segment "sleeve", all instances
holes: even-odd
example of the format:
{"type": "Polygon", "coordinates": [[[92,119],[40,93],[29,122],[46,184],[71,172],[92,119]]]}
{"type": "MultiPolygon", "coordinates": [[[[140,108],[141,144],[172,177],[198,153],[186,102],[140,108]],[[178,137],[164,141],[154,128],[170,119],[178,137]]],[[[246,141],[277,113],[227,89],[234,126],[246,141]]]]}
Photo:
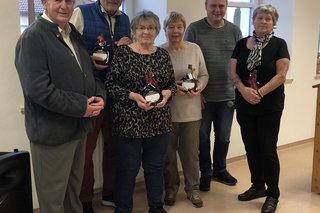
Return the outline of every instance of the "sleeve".
{"type": "Polygon", "coordinates": [[[277,53],[277,59],[286,58],[288,58],[290,61],[290,57],[286,41],[284,39],[280,39],[279,37],[279,47],[277,53]]]}
{"type": "Polygon", "coordinates": [[[95,97],[96,96],[98,96],[104,99],[105,103],[107,99],[106,96],[106,91],[104,85],[104,83],[97,77],[95,77],[96,87],[95,97]]]}
{"type": "Polygon", "coordinates": [[[165,61],[168,61],[167,65],[167,69],[168,69],[170,74],[168,84],[167,82],[166,88],[163,89],[167,89],[171,90],[171,96],[174,96],[176,92],[176,87],[175,80],[174,71],[171,59],[169,53],[167,51],[163,51],[165,52],[167,56],[167,60],[165,61]]]}
{"type": "Polygon", "coordinates": [[[47,52],[45,43],[37,33],[30,34],[26,33],[19,40],[16,47],[15,63],[19,76],[21,84],[24,94],[28,100],[33,102],[50,111],[72,117],[81,117],[84,115],[86,108],[87,97],[82,94],[70,91],[67,91],[57,88],[51,80],[51,73],[47,64],[47,52]]]}
{"type": "Polygon", "coordinates": [[[204,57],[202,52],[199,46],[197,45],[196,44],[196,49],[198,53],[199,59],[198,58],[199,64],[199,68],[198,77],[197,77],[199,82],[202,89],[203,90],[206,86],[208,82],[209,77],[205,63],[204,57]]]}
{"type": "Polygon", "coordinates": [[[73,24],[80,33],[81,35],[83,34],[84,26],[84,22],[82,13],[79,7],[76,7],[73,12],[73,14],[69,21],[70,22],[73,24]]]}
{"type": "Polygon", "coordinates": [[[238,59],[240,52],[240,39],[236,44],[235,48],[234,48],[231,58],[238,59]]]}
{"type": "Polygon", "coordinates": [[[122,101],[120,102],[125,102],[129,101],[129,96],[130,90],[126,89],[125,88],[121,86],[122,78],[122,72],[123,72],[127,71],[125,67],[125,63],[126,59],[125,57],[127,54],[125,51],[124,46],[121,46],[116,49],[113,60],[112,61],[110,70],[106,75],[106,83],[105,83],[108,96],[112,97],[115,100],[122,101]]]}

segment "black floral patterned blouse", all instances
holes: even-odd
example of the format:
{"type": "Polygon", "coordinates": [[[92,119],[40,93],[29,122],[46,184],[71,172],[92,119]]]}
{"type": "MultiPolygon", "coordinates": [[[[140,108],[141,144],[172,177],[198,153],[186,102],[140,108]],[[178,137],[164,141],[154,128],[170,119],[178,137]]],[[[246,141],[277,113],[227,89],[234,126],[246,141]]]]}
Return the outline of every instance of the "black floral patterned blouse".
{"type": "Polygon", "coordinates": [[[152,71],[157,82],[160,90],[169,89],[172,91],[172,95],[174,95],[176,90],[173,67],[168,53],[163,49],[158,47],[156,52],[146,55],[140,54],[133,52],[131,48],[125,45],[118,47],[113,58],[110,71],[107,75],[106,87],[108,95],[113,99],[112,111],[113,113],[113,134],[120,137],[131,138],[146,138],[170,132],[172,130],[170,108],[169,104],[167,104],[162,108],[156,108],[146,111],[143,109],[139,108],[135,101],[129,99],[129,92],[135,92],[140,93],[140,91],[146,84],[146,76],[148,72],[152,71]]]}

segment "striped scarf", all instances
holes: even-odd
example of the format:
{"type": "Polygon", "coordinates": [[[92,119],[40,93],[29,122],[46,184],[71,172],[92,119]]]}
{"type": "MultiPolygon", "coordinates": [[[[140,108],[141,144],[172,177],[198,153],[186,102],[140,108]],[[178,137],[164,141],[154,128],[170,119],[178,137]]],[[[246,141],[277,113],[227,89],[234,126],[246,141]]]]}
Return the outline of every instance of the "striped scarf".
{"type": "Polygon", "coordinates": [[[262,48],[265,43],[269,42],[271,38],[272,38],[274,33],[273,31],[268,34],[265,35],[260,37],[256,35],[255,31],[253,32],[253,36],[254,42],[255,44],[248,57],[247,62],[247,68],[250,72],[251,71],[258,66],[261,65],[262,48]]]}

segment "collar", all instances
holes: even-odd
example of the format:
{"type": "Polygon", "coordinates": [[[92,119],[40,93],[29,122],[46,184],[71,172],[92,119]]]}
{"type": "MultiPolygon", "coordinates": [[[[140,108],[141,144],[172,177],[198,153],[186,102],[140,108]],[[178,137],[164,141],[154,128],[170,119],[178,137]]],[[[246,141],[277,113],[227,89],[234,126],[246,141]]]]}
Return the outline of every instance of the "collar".
{"type": "MultiPolygon", "coordinates": [[[[109,17],[114,17],[122,15],[122,13],[118,8],[117,11],[112,15],[109,17]]],[[[108,14],[106,10],[103,8],[101,4],[100,3],[100,8],[102,13],[106,15],[108,14]]]]}
{"type": "Polygon", "coordinates": [[[223,25],[222,25],[218,27],[214,27],[208,22],[208,18],[206,16],[204,19],[205,23],[209,25],[210,27],[214,29],[218,29],[224,27],[226,23],[226,21],[223,17],[223,25]]]}
{"type": "Polygon", "coordinates": [[[58,25],[51,20],[44,12],[41,17],[45,20],[53,24],[52,27],[53,25],[56,26],[59,32],[59,33],[63,33],[67,35],[69,35],[71,31],[71,27],[70,27],[69,23],[67,23],[65,29],[60,28],[59,25],[58,25]]]}

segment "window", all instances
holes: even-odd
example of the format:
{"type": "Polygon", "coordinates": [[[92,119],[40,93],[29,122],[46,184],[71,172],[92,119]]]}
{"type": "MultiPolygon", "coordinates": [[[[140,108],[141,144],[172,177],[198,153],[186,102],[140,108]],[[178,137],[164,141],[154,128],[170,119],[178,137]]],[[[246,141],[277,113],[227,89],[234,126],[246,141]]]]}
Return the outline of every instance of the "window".
{"type": "Polygon", "coordinates": [[[241,31],[242,31],[243,37],[245,37],[251,34],[252,30],[252,21],[251,17],[252,17],[253,8],[257,5],[258,5],[258,0],[233,0],[228,2],[228,7],[226,17],[227,20],[235,24],[240,27],[241,31]]]}
{"type": "Polygon", "coordinates": [[[36,16],[40,15],[43,11],[41,0],[20,0],[20,27],[21,33],[26,29],[28,25],[34,21],[36,16]],[[29,11],[29,7],[34,9],[33,11],[29,11]]]}
{"type": "MultiPolygon", "coordinates": [[[[37,16],[39,16],[43,11],[43,7],[41,1],[42,0],[19,0],[20,6],[19,4],[20,16],[20,26],[21,34],[29,25],[29,24],[33,22],[37,16]],[[29,6],[30,8],[34,8],[33,12],[29,10],[29,6]]],[[[95,2],[97,0],[75,0],[75,6],[81,4],[86,4],[95,2]]],[[[125,0],[123,0],[120,10],[123,10],[124,8],[124,4],[125,0]]]]}

